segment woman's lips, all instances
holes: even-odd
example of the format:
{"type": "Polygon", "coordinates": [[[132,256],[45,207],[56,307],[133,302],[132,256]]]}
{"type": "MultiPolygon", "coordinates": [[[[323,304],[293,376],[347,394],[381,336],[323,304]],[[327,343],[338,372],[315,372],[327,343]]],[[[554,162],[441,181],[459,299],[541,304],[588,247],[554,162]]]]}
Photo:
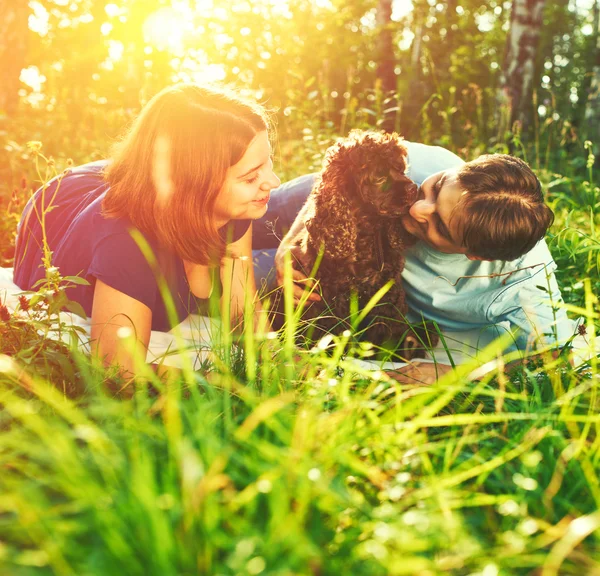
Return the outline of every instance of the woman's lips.
{"type": "Polygon", "coordinates": [[[270,195],[257,200],[253,201],[254,203],[261,204],[267,204],[270,198],[270,195]]]}

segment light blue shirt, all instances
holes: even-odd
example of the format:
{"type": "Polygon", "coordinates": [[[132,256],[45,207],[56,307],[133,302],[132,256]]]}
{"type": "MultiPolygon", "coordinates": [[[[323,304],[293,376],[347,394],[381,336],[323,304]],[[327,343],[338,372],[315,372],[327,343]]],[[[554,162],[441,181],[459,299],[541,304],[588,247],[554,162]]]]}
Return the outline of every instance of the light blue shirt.
{"type": "MultiPolygon", "coordinates": [[[[572,336],[576,328],[576,323],[568,319],[565,310],[560,307],[563,302],[554,274],[556,265],[543,239],[528,253],[515,261],[472,261],[462,254],[447,254],[437,251],[421,241],[407,251],[405,269],[402,275],[410,309],[422,312],[423,316],[437,322],[443,331],[494,330],[502,332],[510,327],[519,329],[516,333],[516,344],[521,349],[532,346],[543,335],[546,343],[554,342],[556,337],[563,342],[572,336]]],[[[429,176],[437,172],[458,167],[464,163],[459,157],[444,148],[407,142],[409,167],[407,175],[419,185],[429,176]]],[[[409,312],[409,320],[419,320],[419,314],[409,312]]]]}

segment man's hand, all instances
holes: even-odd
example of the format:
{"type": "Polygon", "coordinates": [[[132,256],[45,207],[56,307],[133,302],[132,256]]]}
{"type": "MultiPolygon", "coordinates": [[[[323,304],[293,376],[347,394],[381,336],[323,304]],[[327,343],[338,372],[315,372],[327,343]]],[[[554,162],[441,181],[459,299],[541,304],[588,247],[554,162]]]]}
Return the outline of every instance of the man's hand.
{"type": "Polygon", "coordinates": [[[386,371],[386,374],[398,382],[406,384],[414,384],[429,385],[434,383],[444,375],[452,370],[452,366],[445,364],[424,362],[422,363],[417,360],[412,362],[406,366],[392,371],[386,371]]]}
{"type": "MultiPolygon", "coordinates": [[[[308,278],[303,272],[298,269],[302,264],[306,262],[306,254],[302,249],[302,247],[295,244],[291,244],[284,239],[277,250],[274,261],[275,263],[277,284],[283,286],[285,270],[285,260],[287,252],[291,256],[293,288],[294,299],[297,304],[306,292],[314,287],[316,282],[314,278],[308,278]]],[[[308,295],[308,301],[320,301],[321,299],[315,288],[308,295]]]]}

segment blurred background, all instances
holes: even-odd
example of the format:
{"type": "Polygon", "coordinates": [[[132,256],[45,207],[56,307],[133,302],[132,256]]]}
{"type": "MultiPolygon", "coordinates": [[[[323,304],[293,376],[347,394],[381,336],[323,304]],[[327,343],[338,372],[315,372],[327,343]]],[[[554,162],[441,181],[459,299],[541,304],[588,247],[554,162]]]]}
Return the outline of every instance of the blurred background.
{"type": "Polygon", "coordinates": [[[28,141],[41,141],[45,155],[53,157],[61,168],[68,157],[79,163],[106,156],[112,143],[151,96],[166,85],[180,80],[217,81],[235,86],[256,97],[273,111],[277,129],[276,162],[282,180],[319,168],[324,148],[337,137],[358,126],[395,130],[407,138],[448,147],[467,159],[488,151],[518,153],[539,170],[571,175],[589,170],[591,147],[584,151],[585,141],[600,141],[600,65],[598,39],[600,0],[519,0],[512,2],[469,0],[277,0],[32,0],[1,0],[0,9],[0,200],[14,212],[36,184],[28,141]]]}

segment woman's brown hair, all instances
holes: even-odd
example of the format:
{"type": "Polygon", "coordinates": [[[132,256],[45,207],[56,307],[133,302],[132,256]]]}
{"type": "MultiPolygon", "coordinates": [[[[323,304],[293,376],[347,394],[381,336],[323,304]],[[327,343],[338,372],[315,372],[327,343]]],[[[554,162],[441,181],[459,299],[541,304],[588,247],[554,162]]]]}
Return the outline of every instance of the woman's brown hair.
{"type": "Polygon", "coordinates": [[[183,83],[166,88],[153,97],[143,109],[122,141],[114,147],[111,161],[105,171],[105,177],[110,185],[103,203],[103,211],[106,216],[128,218],[143,234],[154,238],[186,260],[201,264],[215,262],[224,254],[225,243],[215,225],[213,217],[215,202],[225,182],[227,170],[241,159],[252,140],[260,132],[268,129],[268,120],[264,109],[258,104],[245,100],[235,93],[220,88],[205,87],[190,83],[183,83]]]}

